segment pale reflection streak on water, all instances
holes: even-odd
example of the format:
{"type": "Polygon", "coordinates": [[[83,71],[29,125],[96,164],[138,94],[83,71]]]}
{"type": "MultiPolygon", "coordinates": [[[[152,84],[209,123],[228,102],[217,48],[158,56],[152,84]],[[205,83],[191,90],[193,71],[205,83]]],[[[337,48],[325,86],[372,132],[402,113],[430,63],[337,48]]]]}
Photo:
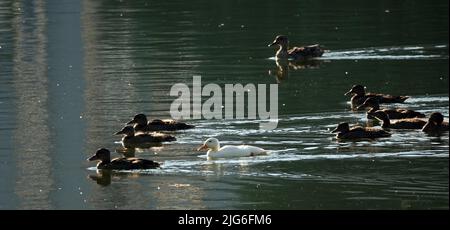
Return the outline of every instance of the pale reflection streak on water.
{"type": "MultiPolygon", "coordinates": [[[[0,4],[0,53],[3,58],[0,58],[0,85],[11,85],[13,82],[13,77],[11,73],[13,72],[13,63],[5,58],[7,57],[11,58],[13,54],[13,46],[11,45],[14,35],[12,24],[13,12],[9,11],[10,3],[2,1],[0,4]]],[[[14,108],[14,89],[11,87],[0,87],[0,138],[0,151],[5,152],[12,151],[12,137],[15,124],[13,106],[14,108]]],[[[15,169],[13,154],[0,154],[0,174],[5,175],[10,175],[11,180],[0,180],[0,191],[5,197],[0,203],[0,208],[12,207],[16,202],[16,198],[14,195],[15,176],[14,167],[15,169]]]]}
{"type": "Polygon", "coordinates": [[[50,154],[50,135],[48,124],[48,112],[45,108],[48,102],[47,56],[46,51],[47,44],[46,29],[47,18],[44,1],[34,1],[32,5],[15,2],[13,6],[16,10],[12,24],[15,35],[14,51],[13,84],[15,91],[15,102],[17,123],[13,133],[14,157],[16,164],[15,190],[18,200],[17,208],[26,209],[46,209],[53,208],[50,199],[50,193],[53,189],[54,182],[51,176],[53,163],[50,154]]]}

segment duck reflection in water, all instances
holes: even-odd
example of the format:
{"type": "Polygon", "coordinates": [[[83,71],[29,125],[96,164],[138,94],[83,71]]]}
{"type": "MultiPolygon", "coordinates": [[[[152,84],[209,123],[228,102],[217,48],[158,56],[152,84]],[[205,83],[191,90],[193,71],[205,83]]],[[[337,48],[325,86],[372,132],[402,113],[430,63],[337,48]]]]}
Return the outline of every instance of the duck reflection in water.
{"type": "Polygon", "coordinates": [[[95,174],[92,174],[88,175],[88,178],[94,181],[99,185],[104,186],[109,186],[112,182],[113,176],[114,176],[116,180],[120,178],[125,178],[123,177],[130,178],[137,178],[141,175],[138,173],[125,173],[116,171],[109,169],[97,169],[95,174]]]}
{"type": "Polygon", "coordinates": [[[288,79],[290,70],[294,70],[313,69],[319,68],[322,62],[321,60],[314,59],[310,59],[298,61],[289,60],[285,59],[276,59],[275,61],[277,68],[276,70],[269,70],[268,73],[270,76],[274,76],[276,79],[277,83],[280,83],[285,80],[288,79]]]}
{"type": "Polygon", "coordinates": [[[98,169],[97,171],[96,169],[96,174],[90,174],[88,177],[94,181],[99,185],[103,186],[107,186],[111,184],[112,174],[112,170],[108,169],[98,169]]]}

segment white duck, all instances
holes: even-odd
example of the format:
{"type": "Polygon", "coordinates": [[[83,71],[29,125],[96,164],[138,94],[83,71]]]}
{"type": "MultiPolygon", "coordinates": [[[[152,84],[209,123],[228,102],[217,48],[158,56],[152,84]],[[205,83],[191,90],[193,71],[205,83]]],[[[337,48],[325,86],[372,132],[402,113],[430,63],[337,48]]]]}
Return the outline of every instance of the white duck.
{"type": "Polygon", "coordinates": [[[267,154],[267,151],[261,148],[253,146],[246,145],[234,146],[226,146],[220,147],[219,139],[213,138],[208,138],[203,145],[198,148],[197,151],[208,149],[207,156],[209,158],[223,158],[242,157],[246,157],[259,155],[263,155],[267,154]]]}

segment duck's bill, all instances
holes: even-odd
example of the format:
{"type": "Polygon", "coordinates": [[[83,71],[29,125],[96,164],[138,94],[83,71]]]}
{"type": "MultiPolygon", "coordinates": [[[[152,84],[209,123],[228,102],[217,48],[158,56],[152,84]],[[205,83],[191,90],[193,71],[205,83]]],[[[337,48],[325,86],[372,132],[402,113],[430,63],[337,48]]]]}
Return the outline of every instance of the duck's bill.
{"type": "Polygon", "coordinates": [[[99,159],[97,155],[94,155],[92,156],[86,160],[90,161],[94,161],[99,159]]]}
{"type": "Polygon", "coordinates": [[[347,96],[352,94],[353,93],[351,89],[350,91],[347,92],[343,95],[347,96]]]}
{"type": "Polygon", "coordinates": [[[339,131],[338,130],[337,128],[333,130],[332,129],[331,133],[335,133],[339,131]]]}
{"type": "Polygon", "coordinates": [[[136,123],[136,121],[134,119],[126,123],[128,125],[136,123]]]}
{"type": "Polygon", "coordinates": [[[198,150],[196,151],[200,151],[208,149],[208,147],[204,144],[202,145],[196,149],[198,150]]]}
{"type": "Polygon", "coordinates": [[[269,47],[273,46],[277,44],[278,43],[274,42],[268,45],[268,47],[269,47]]]}

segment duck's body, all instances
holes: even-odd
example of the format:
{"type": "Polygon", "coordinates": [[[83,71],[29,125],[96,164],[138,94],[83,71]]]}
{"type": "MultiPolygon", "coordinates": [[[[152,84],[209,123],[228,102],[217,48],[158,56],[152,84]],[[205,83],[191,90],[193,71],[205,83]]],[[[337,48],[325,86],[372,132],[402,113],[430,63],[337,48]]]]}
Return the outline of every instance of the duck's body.
{"type": "Polygon", "coordinates": [[[422,129],[422,131],[431,134],[439,134],[443,132],[448,132],[449,130],[449,123],[444,121],[444,118],[442,114],[437,112],[435,112],[431,114],[427,122],[422,129]]]}
{"type": "Polygon", "coordinates": [[[104,162],[102,161],[97,164],[97,168],[100,169],[123,170],[146,169],[152,169],[160,167],[160,163],[150,160],[143,159],[137,158],[115,158],[109,162],[104,162]]]}
{"type": "Polygon", "coordinates": [[[122,139],[122,143],[125,148],[132,148],[148,146],[149,144],[156,143],[167,142],[176,141],[175,137],[167,134],[153,133],[143,133],[135,134],[134,128],[130,126],[126,126],[120,131],[115,134],[118,135],[125,135],[122,139]]]}
{"type": "Polygon", "coordinates": [[[226,158],[247,157],[259,155],[263,155],[267,154],[267,151],[261,148],[254,146],[245,145],[235,146],[226,146],[220,147],[219,141],[215,138],[210,138],[206,140],[202,146],[198,148],[198,151],[205,149],[208,149],[207,153],[207,157],[211,159],[220,158],[226,158]]]}
{"type": "Polygon", "coordinates": [[[353,94],[352,98],[351,99],[351,103],[353,108],[361,109],[365,108],[360,106],[369,98],[373,98],[375,99],[380,103],[402,103],[407,99],[410,97],[406,96],[395,96],[384,94],[370,93],[366,93],[365,91],[365,87],[361,85],[355,85],[344,95],[349,95],[353,94]]]}
{"type": "Polygon", "coordinates": [[[163,120],[157,119],[150,121],[148,121],[146,116],[143,114],[138,114],[134,116],[133,120],[130,121],[126,124],[134,124],[135,133],[136,132],[145,132],[166,131],[173,131],[189,129],[194,128],[194,126],[193,125],[189,125],[185,123],[169,119],[163,120]]]}
{"type": "Polygon", "coordinates": [[[148,122],[147,125],[147,130],[151,132],[152,131],[172,131],[190,129],[195,127],[193,125],[189,125],[185,123],[176,121],[174,120],[165,120],[155,119],[153,120],[148,122]]]}
{"type": "Polygon", "coordinates": [[[374,117],[382,122],[381,127],[387,129],[422,129],[426,123],[427,122],[422,119],[418,118],[414,118],[400,119],[393,121],[391,121],[388,115],[384,112],[380,110],[370,114],[374,117]]]}
{"type": "Polygon", "coordinates": [[[386,113],[388,115],[389,119],[395,119],[416,118],[422,118],[426,117],[425,114],[412,110],[406,109],[380,109],[378,100],[374,97],[368,97],[365,102],[361,105],[358,107],[368,107],[372,108],[367,112],[367,118],[370,119],[374,119],[373,115],[371,115],[377,111],[382,111],[386,113]]]}
{"type": "Polygon", "coordinates": [[[374,119],[372,115],[374,113],[377,111],[382,111],[386,113],[390,119],[398,119],[417,118],[424,118],[425,116],[425,114],[412,110],[404,109],[379,109],[371,108],[367,113],[367,118],[372,119],[374,119]]]}
{"type": "Polygon", "coordinates": [[[217,150],[211,150],[213,149],[208,150],[207,155],[207,157],[214,158],[225,158],[242,157],[246,157],[260,155],[266,154],[266,151],[263,149],[258,147],[245,145],[240,145],[242,146],[224,146],[217,150]]]}
{"type": "Polygon", "coordinates": [[[101,161],[97,165],[97,169],[121,170],[147,169],[152,169],[160,167],[160,163],[150,160],[135,158],[134,157],[130,158],[117,158],[110,160],[110,151],[107,149],[102,148],[102,149],[97,150],[96,154],[88,159],[90,161],[94,161],[98,160],[101,161]]]}
{"type": "Polygon", "coordinates": [[[269,44],[269,46],[279,45],[279,48],[275,55],[276,59],[282,59],[299,60],[312,59],[310,58],[320,57],[323,55],[324,51],[318,44],[301,47],[294,47],[290,49],[289,48],[289,42],[287,37],[282,35],[278,35],[273,42],[274,43],[269,44]]]}
{"type": "Polygon", "coordinates": [[[373,139],[378,138],[387,137],[391,136],[391,134],[385,131],[380,129],[370,128],[366,128],[358,126],[350,128],[348,123],[340,123],[337,128],[332,131],[332,133],[337,133],[336,138],[339,139],[373,139]]]}

